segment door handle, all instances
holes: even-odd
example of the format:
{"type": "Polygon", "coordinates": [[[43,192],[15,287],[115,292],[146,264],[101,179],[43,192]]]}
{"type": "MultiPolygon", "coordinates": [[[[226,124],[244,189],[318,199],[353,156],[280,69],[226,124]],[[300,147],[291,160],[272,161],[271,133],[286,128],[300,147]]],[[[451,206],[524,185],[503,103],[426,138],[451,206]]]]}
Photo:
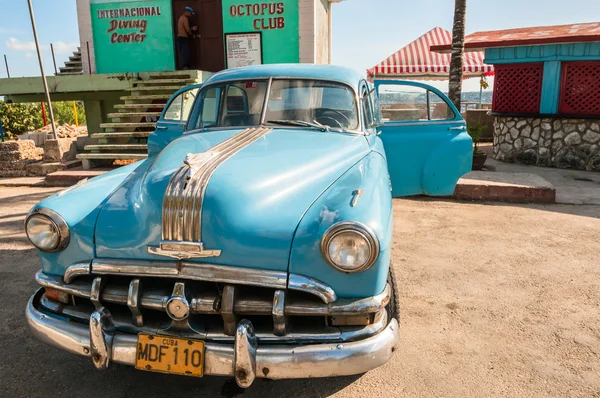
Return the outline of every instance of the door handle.
{"type": "Polygon", "coordinates": [[[155,129],[158,130],[166,130],[167,128],[166,126],[162,126],[159,125],[155,126],[155,129]]]}
{"type": "Polygon", "coordinates": [[[449,130],[454,131],[465,131],[466,129],[466,127],[464,126],[460,126],[456,127],[450,127],[449,130]]]}

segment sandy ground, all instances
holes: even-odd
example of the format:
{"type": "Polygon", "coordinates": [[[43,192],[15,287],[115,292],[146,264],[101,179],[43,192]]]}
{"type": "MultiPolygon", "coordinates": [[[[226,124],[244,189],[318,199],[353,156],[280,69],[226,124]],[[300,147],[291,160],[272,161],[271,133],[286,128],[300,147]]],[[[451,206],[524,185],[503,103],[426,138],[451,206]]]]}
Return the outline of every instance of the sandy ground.
{"type": "Polygon", "coordinates": [[[141,372],[120,365],[103,372],[95,371],[90,361],[67,354],[38,342],[29,335],[24,321],[24,306],[35,285],[32,278],[39,265],[37,254],[29,247],[22,230],[22,218],[34,203],[55,190],[36,188],[0,188],[0,334],[0,397],[46,397],[50,396],[87,397],[231,396],[253,397],[309,396],[362,397],[471,397],[498,396],[521,397],[600,397],[600,206],[525,206],[452,202],[423,199],[395,201],[395,233],[393,257],[401,278],[402,342],[393,360],[381,368],[356,377],[271,382],[260,380],[242,394],[225,378],[194,379],[141,372]]]}

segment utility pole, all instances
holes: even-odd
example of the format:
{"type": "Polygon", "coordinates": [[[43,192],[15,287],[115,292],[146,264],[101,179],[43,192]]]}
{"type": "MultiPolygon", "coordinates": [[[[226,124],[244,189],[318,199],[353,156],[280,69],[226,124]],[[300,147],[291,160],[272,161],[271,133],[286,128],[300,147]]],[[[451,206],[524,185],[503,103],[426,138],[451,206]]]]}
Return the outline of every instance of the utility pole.
{"type": "Polygon", "coordinates": [[[58,139],[56,129],[54,117],[50,95],[44,69],[42,56],[39,43],[33,9],[31,0],[28,0],[28,4],[34,37],[42,77],[45,93],[46,99],[49,109],[48,109],[50,117],[52,128],[53,139],[58,139]]]}

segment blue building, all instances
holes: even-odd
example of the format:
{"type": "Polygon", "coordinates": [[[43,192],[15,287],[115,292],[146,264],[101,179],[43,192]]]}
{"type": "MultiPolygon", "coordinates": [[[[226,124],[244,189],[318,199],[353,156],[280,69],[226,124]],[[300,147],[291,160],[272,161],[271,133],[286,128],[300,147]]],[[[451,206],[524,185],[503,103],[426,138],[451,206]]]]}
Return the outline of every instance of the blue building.
{"type": "MultiPolygon", "coordinates": [[[[495,73],[493,102],[491,114],[495,116],[494,131],[494,157],[498,160],[545,166],[600,171],[600,22],[580,24],[479,32],[466,36],[465,51],[485,51],[485,63],[494,65],[495,73]]],[[[433,46],[433,51],[448,51],[450,46],[433,46]]]]}

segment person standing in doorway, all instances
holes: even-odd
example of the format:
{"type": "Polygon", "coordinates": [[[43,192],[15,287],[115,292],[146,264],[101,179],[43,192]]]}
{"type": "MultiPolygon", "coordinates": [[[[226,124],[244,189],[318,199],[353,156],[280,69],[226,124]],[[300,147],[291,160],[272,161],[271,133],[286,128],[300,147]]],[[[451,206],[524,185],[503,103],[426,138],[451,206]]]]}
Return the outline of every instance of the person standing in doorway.
{"type": "Polygon", "coordinates": [[[190,68],[191,64],[190,57],[190,41],[197,30],[197,26],[190,27],[189,16],[195,15],[194,11],[191,7],[187,6],[184,9],[184,13],[179,17],[177,27],[177,48],[182,64],[182,69],[186,70],[190,68]]]}

